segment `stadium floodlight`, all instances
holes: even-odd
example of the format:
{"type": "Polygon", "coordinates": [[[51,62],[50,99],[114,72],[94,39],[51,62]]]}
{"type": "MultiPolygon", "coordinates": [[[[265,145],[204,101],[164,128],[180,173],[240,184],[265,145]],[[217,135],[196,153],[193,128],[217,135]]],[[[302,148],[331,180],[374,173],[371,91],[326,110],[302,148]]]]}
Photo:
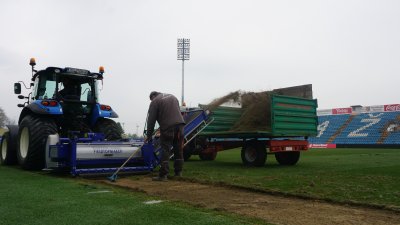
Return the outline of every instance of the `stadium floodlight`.
{"type": "Polygon", "coordinates": [[[190,39],[184,38],[179,38],[177,42],[177,59],[182,61],[182,93],[181,104],[184,105],[185,105],[184,98],[184,61],[190,59],[190,39]]]}

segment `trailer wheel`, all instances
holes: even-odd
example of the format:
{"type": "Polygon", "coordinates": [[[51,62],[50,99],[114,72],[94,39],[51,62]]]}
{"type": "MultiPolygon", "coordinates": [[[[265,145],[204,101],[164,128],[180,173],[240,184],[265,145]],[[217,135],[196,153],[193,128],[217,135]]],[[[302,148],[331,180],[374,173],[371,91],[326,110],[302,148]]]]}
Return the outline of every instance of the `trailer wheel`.
{"type": "Polygon", "coordinates": [[[215,160],[216,156],[217,156],[217,152],[215,151],[211,152],[203,153],[200,152],[199,154],[199,158],[204,161],[211,161],[215,160]]]}
{"type": "Polygon", "coordinates": [[[1,146],[1,151],[0,164],[3,165],[12,165],[17,164],[16,146],[16,142],[18,134],[18,126],[14,125],[9,125],[8,128],[8,132],[5,133],[0,144],[1,146]]]}
{"type": "Polygon", "coordinates": [[[32,170],[36,170],[43,169],[45,165],[45,152],[46,142],[49,135],[57,133],[57,127],[55,122],[53,119],[37,117],[32,115],[28,115],[23,118],[20,124],[19,128],[17,146],[17,154],[18,162],[23,169],[32,170]]]}
{"type": "Polygon", "coordinates": [[[252,141],[247,143],[246,144],[242,149],[241,152],[241,156],[243,164],[247,166],[253,166],[260,167],[264,165],[267,157],[265,146],[266,145],[261,142],[256,141],[252,141]]]}
{"type": "Polygon", "coordinates": [[[282,165],[295,165],[299,160],[300,156],[300,152],[298,151],[294,151],[292,152],[277,152],[275,153],[275,157],[279,164],[282,165]]]}
{"type": "Polygon", "coordinates": [[[122,139],[122,133],[119,127],[116,122],[110,119],[104,118],[102,118],[98,120],[94,128],[95,133],[96,132],[103,133],[106,139],[110,141],[113,140],[118,140],[122,139]]]}
{"type": "Polygon", "coordinates": [[[194,151],[196,146],[195,144],[195,140],[193,140],[187,144],[183,149],[183,155],[184,161],[185,161],[189,160],[194,151]]]}

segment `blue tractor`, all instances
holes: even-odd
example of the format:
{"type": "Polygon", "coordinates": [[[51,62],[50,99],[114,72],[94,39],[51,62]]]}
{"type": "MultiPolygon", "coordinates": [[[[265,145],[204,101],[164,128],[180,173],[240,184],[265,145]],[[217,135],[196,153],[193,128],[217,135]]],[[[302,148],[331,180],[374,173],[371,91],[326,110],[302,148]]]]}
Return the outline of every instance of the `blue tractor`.
{"type": "Polygon", "coordinates": [[[17,98],[27,100],[22,104],[17,105],[22,108],[17,125],[8,125],[8,131],[3,136],[1,143],[1,151],[0,164],[10,165],[18,163],[22,168],[30,170],[37,170],[45,168],[45,162],[46,142],[49,135],[58,134],[62,137],[69,138],[83,138],[89,133],[103,133],[105,140],[112,141],[121,139],[122,129],[117,123],[109,118],[117,118],[118,116],[109,105],[104,105],[99,103],[99,88],[102,85],[104,70],[101,66],[97,74],[84,69],[51,67],[39,71],[35,70],[36,63],[34,57],[29,61],[32,68],[32,76],[29,88],[22,82],[14,83],[14,92],[19,95],[17,98]],[[28,89],[32,90],[27,96],[21,95],[21,83],[28,89]]]}

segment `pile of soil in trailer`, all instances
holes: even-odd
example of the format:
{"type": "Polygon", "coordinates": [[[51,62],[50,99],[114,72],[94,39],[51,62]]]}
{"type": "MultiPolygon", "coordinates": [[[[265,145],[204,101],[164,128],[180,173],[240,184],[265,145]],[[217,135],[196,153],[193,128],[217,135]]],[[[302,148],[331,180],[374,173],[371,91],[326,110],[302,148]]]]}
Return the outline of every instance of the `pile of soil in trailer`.
{"type": "Polygon", "coordinates": [[[232,92],[222,97],[217,98],[207,105],[205,107],[211,111],[216,109],[225,103],[232,102],[241,106],[242,112],[238,121],[231,127],[230,131],[238,132],[242,131],[246,132],[251,131],[271,131],[271,95],[274,94],[291,96],[312,99],[312,85],[302,85],[293,87],[277,89],[271,91],[255,92],[248,92],[238,91],[232,92]]]}
{"type": "Polygon", "coordinates": [[[251,92],[247,92],[249,93],[244,93],[241,97],[241,104],[243,111],[240,118],[234,125],[231,129],[231,131],[265,131],[271,129],[271,121],[267,118],[271,118],[271,113],[270,106],[271,108],[270,96],[271,92],[261,92],[257,93],[251,92]]]}

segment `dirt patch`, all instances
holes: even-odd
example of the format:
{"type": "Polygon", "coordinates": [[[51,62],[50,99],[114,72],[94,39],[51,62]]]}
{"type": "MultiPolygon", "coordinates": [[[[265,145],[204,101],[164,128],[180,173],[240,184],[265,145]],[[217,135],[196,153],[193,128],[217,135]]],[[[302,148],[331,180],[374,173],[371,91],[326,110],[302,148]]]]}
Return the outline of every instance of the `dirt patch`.
{"type": "Polygon", "coordinates": [[[127,178],[118,179],[117,182],[102,181],[108,184],[126,188],[136,191],[144,192],[152,196],[156,196],[164,199],[185,202],[193,205],[216,210],[220,210],[250,217],[258,218],[274,224],[306,225],[367,224],[377,225],[400,224],[400,213],[391,211],[361,207],[341,205],[318,201],[276,196],[268,194],[249,191],[237,188],[224,187],[197,183],[180,180],[170,180],[167,182],[153,182],[149,176],[142,177],[135,176],[135,180],[127,178]]]}

